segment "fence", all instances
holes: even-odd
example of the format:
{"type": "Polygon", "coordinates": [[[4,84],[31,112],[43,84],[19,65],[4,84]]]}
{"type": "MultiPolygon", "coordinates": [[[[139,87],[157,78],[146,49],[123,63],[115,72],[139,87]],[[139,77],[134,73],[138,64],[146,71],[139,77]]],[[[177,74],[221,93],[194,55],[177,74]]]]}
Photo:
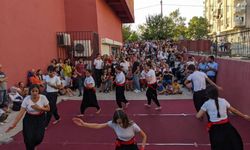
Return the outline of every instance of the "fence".
{"type": "Polygon", "coordinates": [[[244,31],[232,33],[220,35],[210,37],[211,40],[194,40],[196,41],[190,40],[185,40],[179,41],[179,47],[182,49],[184,46],[189,52],[201,54],[205,54],[219,56],[240,57],[247,58],[245,57],[250,58],[250,30],[245,30],[247,31],[244,31]]]}
{"type": "Polygon", "coordinates": [[[56,33],[57,43],[57,48],[58,58],[62,58],[63,59],[68,58],[75,59],[80,58],[84,58],[85,61],[90,61],[95,57],[98,52],[99,54],[99,37],[97,33],[89,31],[76,31],[72,32],[58,32],[56,33]]]}

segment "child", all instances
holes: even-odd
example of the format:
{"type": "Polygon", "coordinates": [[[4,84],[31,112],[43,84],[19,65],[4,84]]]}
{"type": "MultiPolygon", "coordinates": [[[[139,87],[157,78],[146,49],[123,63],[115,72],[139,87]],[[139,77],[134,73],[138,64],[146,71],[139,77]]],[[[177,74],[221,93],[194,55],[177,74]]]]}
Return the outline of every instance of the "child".
{"type": "Polygon", "coordinates": [[[158,84],[157,88],[158,94],[162,95],[166,93],[166,90],[162,83],[162,81],[159,81],[158,84]]]}
{"type": "Polygon", "coordinates": [[[98,92],[102,92],[106,93],[107,91],[107,85],[108,79],[107,70],[105,69],[103,73],[103,75],[101,75],[101,90],[98,92]]]}
{"type": "Polygon", "coordinates": [[[172,84],[173,90],[173,94],[182,94],[182,92],[180,88],[180,83],[179,85],[178,80],[175,79],[173,83],[172,84]]]}

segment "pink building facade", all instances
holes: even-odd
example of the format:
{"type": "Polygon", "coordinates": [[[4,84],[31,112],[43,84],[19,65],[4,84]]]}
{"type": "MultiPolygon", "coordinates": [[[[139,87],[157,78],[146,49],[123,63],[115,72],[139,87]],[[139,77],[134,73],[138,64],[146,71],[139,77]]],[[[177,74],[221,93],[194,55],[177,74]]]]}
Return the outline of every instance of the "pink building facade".
{"type": "Polygon", "coordinates": [[[25,81],[26,77],[27,71],[33,68],[36,69],[43,69],[43,71],[53,58],[58,58],[58,51],[56,34],[57,32],[78,31],[89,31],[97,33],[99,38],[99,52],[103,54],[109,54],[112,48],[116,48],[118,49],[122,42],[122,30],[121,32],[122,23],[134,22],[133,5],[133,0],[54,0],[6,0],[1,0],[0,5],[0,62],[3,66],[4,71],[8,77],[8,84],[12,85],[20,81],[25,81]]]}

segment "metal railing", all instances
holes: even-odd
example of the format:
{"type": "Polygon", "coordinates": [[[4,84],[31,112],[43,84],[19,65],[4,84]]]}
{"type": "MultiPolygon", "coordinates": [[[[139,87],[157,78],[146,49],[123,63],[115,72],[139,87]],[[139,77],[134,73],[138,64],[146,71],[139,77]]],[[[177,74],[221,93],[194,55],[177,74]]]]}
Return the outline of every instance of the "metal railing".
{"type": "Polygon", "coordinates": [[[97,33],[90,31],[74,31],[70,32],[57,32],[56,34],[57,44],[57,48],[58,58],[70,58],[74,59],[79,58],[84,58],[84,60],[91,60],[95,57],[98,52],[99,54],[99,37],[97,33]]]}
{"type": "Polygon", "coordinates": [[[221,35],[219,35],[211,37],[212,41],[213,41],[211,47],[211,53],[215,54],[217,56],[221,56],[240,57],[245,57],[249,58],[250,56],[250,30],[245,30],[247,31],[244,31],[232,33],[221,35]]]}

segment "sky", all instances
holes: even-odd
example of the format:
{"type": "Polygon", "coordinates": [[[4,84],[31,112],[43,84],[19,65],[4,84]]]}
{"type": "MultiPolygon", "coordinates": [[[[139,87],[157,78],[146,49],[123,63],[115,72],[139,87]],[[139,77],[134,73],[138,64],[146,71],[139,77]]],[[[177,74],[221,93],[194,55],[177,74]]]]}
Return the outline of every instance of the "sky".
{"type": "MultiPolygon", "coordinates": [[[[205,0],[162,0],[163,4],[163,16],[168,15],[175,10],[179,8],[180,12],[180,14],[182,17],[186,17],[187,20],[186,23],[194,16],[203,16],[204,14],[204,6],[203,1],[205,0]]],[[[134,0],[135,19],[135,23],[133,24],[132,25],[132,29],[136,30],[138,25],[146,22],[146,18],[149,15],[161,14],[160,0],[134,0]]]]}

